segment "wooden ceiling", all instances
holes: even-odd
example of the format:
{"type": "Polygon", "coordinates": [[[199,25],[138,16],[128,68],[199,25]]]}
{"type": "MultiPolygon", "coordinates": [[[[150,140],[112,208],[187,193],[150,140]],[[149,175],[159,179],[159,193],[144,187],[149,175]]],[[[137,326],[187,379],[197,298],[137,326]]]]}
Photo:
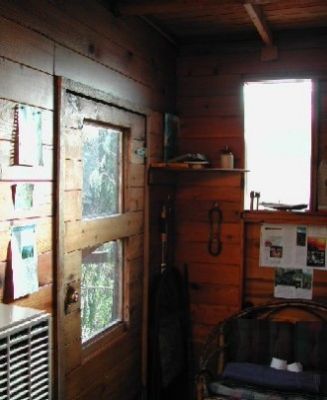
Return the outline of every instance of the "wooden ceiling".
{"type": "Polygon", "coordinates": [[[144,18],[174,40],[181,42],[191,40],[195,38],[212,38],[224,40],[242,38],[257,35],[267,46],[272,44],[274,34],[283,31],[296,30],[300,31],[317,28],[327,28],[327,0],[116,0],[115,7],[119,15],[132,15],[144,18]]]}

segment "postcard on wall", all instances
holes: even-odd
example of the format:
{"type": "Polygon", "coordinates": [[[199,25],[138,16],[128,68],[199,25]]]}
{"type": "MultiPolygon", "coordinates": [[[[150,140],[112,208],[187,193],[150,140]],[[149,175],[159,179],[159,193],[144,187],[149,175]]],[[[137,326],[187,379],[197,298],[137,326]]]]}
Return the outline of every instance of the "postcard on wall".
{"type": "Polygon", "coordinates": [[[312,299],[313,270],[303,269],[291,269],[277,268],[275,272],[275,276],[274,297],[278,298],[299,299],[312,299]]]}
{"type": "Polygon", "coordinates": [[[25,105],[19,105],[18,112],[18,137],[17,160],[18,165],[35,166],[43,165],[42,142],[42,115],[41,110],[37,109],[37,108],[25,105]]]}
{"type": "Polygon", "coordinates": [[[11,257],[13,281],[13,298],[15,299],[34,292],[38,290],[38,278],[37,263],[38,261],[36,243],[36,226],[33,224],[29,225],[12,227],[11,234],[11,257]]]}
{"type": "Polygon", "coordinates": [[[16,211],[25,210],[29,210],[33,208],[33,202],[34,184],[20,183],[18,184],[12,185],[12,190],[14,207],[16,211]]]}
{"type": "Polygon", "coordinates": [[[270,267],[287,266],[290,262],[290,252],[288,248],[288,243],[287,238],[290,233],[288,229],[284,226],[278,225],[268,225],[264,224],[261,228],[260,245],[260,265],[270,267]]]}
{"type": "Polygon", "coordinates": [[[263,224],[261,228],[260,243],[260,266],[291,268],[309,268],[326,269],[327,265],[326,257],[327,237],[327,228],[322,226],[286,225],[263,224]]]}

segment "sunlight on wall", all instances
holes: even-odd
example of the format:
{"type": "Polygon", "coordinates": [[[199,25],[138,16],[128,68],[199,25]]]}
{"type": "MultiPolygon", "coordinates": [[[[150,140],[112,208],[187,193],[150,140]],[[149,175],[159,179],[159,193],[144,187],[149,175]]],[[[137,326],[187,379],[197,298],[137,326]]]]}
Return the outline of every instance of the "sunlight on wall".
{"type": "Polygon", "coordinates": [[[245,193],[245,209],[249,209],[250,199],[250,191],[254,190],[261,193],[260,201],[293,204],[309,204],[310,194],[311,148],[311,102],[312,80],[289,80],[283,81],[247,82],[244,86],[244,99],[246,162],[246,168],[251,171],[247,173],[245,193]]]}

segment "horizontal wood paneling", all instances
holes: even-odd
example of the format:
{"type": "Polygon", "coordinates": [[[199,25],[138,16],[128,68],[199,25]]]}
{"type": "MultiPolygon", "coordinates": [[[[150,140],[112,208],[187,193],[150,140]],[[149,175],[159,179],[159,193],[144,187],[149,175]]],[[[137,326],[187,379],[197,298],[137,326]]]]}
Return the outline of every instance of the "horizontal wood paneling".
{"type": "MultiPolygon", "coordinates": [[[[251,223],[246,216],[246,230],[244,234],[241,214],[243,207],[243,193],[241,181],[237,182],[227,175],[223,178],[213,174],[209,181],[204,175],[197,179],[181,173],[178,181],[176,198],[177,250],[176,260],[180,264],[187,263],[189,271],[191,307],[192,312],[194,347],[197,354],[201,353],[206,336],[214,325],[248,303],[260,304],[273,299],[274,281],[274,268],[259,268],[259,226],[266,216],[270,218],[267,222],[286,223],[326,224],[326,219],[321,216],[296,216],[292,213],[274,213],[257,216],[251,223]],[[207,243],[209,235],[208,212],[215,199],[222,211],[222,253],[217,257],[210,256],[207,251],[207,243]]],[[[318,139],[319,159],[327,159],[327,127],[325,115],[327,110],[326,69],[327,62],[326,41],[318,36],[302,41],[295,38],[278,42],[279,58],[271,62],[260,62],[260,43],[230,43],[226,45],[212,43],[192,44],[182,46],[178,62],[178,111],[181,117],[181,130],[178,142],[180,154],[198,152],[206,154],[213,166],[219,166],[221,150],[226,144],[234,154],[236,167],[245,168],[245,145],[244,141],[242,85],[244,81],[277,78],[317,78],[319,90],[319,135],[318,139]]],[[[314,271],[314,299],[327,301],[326,279],[327,274],[321,271],[314,271]]]]}
{"type": "MultiPolygon", "coordinates": [[[[241,303],[242,281],[243,239],[243,229],[240,216],[243,187],[243,179],[242,174],[225,173],[197,173],[187,174],[180,173],[178,176],[175,196],[176,236],[175,256],[177,265],[182,265],[186,264],[188,269],[189,291],[192,321],[194,350],[197,364],[206,333],[219,321],[239,310],[241,303]],[[209,212],[215,203],[221,210],[220,238],[222,251],[218,256],[211,255],[208,251],[208,243],[210,235],[210,225],[209,212]]],[[[202,151],[198,147],[196,151],[202,151]]],[[[194,152],[194,148],[190,151],[194,152]]]]}
{"type": "Polygon", "coordinates": [[[23,65],[1,58],[0,61],[0,72],[1,88],[0,97],[9,100],[25,103],[39,107],[43,107],[49,109],[53,109],[53,76],[29,68],[23,65]],[[36,86],[38,90],[34,90],[36,86]]]}
{"type": "Polygon", "coordinates": [[[29,66],[35,69],[51,74],[53,73],[54,45],[50,40],[22,26],[7,19],[0,17],[0,34],[1,38],[0,49],[0,55],[6,58],[29,66]]]}
{"type": "MultiPolygon", "coordinates": [[[[159,109],[168,106],[174,101],[175,86],[175,49],[169,45],[155,32],[150,33],[151,29],[131,18],[126,21],[117,21],[103,5],[88,0],[76,9],[74,1],[70,1],[58,6],[54,4],[29,0],[24,6],[5,0],[0,6],[0,14],[13,24],[18,23],[21,30],[32,30],[31,39],[39,33],[43,36],[43,40],[52,46],[56,45],[56,53],[54,57],[55,73],[81,82],[102,90],[106,90],[110,93],[124,99],[146,107],[159,109]],[[90,19],[92,15],[99,20],[99,25],[95,24],[90,25],[90,19]],[[139,31],[133,33],[132,25],[139,31]],[[153,48],[152,54],[147,47],[153,48]],[[139,37],[142,43],[133,37],[139,37]],[[87,72],[93,71],[93,75],[87,72]],[[104,79],[107,73],[108,79],[104,79]]],[[[49,72],[48,65],[36,67],[34,62],[27,61],[26,64],[49,72]]],[[[24,53],[17,61],[24,63],[24,53]]]]}
{"type": "Polygon", "coordinates": [[[90,59],[64,47],[56,45],[55,52],[55,66],[54,73],[60,76],[64,76],[70,79],[81,82],[96,89],[102,90],[109,93],[118,98],[122,98],[133,102],[141,106],[148,107],[152,106],[159,109],[164,107],[164,101],[160,98],[160,94],[137,82],[101,64],[96,64],[90,59]],[[92,74],[89,73],[92,69],[92,74]]]}
{"type": "MultiPolygon", "coordinates": [[[[7,262],[7,249],[10,238],[10,226],[28,222],[37,224],[38,268],[40,288],[38,292],[17,301],[18,304],[54,311],[53,285],[54,257],[57,248],[52,235],[55,220],[54,213],[57,205],[53,198],[56,188],[56,172],[53,167],[56,151],[57,132],[53,132],[53,116],[55,92],[53,75],[59,75],[79,81],[103,92],[103,97],[121,106],[148,113],[152,109],[169,111],[175,109],[175,68],[176,50],[151,28],[142,21],[134,18],[117,18],[99,2],[87,0],[76,6],[76,2],[72,0],[63,3],[33,0],[22,2],[6,0],[0,4],[0,79],[2,83],[0,90],[0,207],[2,211],[0,217],[0,293],[1,297],[7,262]],[[49,112],[42,122],[45,167],[40,168],[32,167],[12,166],[13,136],[13,106],[20,102],[38,107],[49,112]],[[11,197],[11,185],[21,181],[35,183],[35,205],[31,211],[14,211],[11,197]]],[[[130,191],[126,197],[126,210],[137,215],[139,227],[126,245],[127,269],[131,272],[126,280],[127,289],[130,293],[131,332],[118,345],[106,350],[103,355],[83,362],[83,367],[76,372],[69,381],[67,399],[92,399],[98,395],[120,400],[133,398],[140,390],[140,370],[141,350],[140,341],[143,286],[142,276],[143,264],[143,219],[141,215],[143,210],[145,177],[142,161],[135,153],[136,149],[144,146],[143,138],[146,129],[145,116],[134,114],[132,118],[116,108],[114,124],[128,129],[133,125],[133,142],[129,150],[130,170],[125,179],[130,191]]],[[[67,226],[75,224],[80,220],[81,200],[81,148],[77,131],[83,121],[75,119],[67,132],[67,188],[65,203],[71,205],[64,210],[67,226]]],[[[65,283],[74,282],[78,285],[81,256],[80,250],[66,254],[67,261],[72,267],[70,273],[64,277],[65,283]]],[[[69,369],[76,367],[80,361],[79,342],[71,342],[65,351],[68,356],[69,369]]],[[[90,120],[103,121],[105,105],[99,103],[87,113],[90,120]]],[[[76,320],[71,312],[67,326],[76,332],[76,320]]],[[[93,243],[97,242],[98,231],[93,230],[93,243]]],[[[161,137],[161,131],[151,131],[157,138],[161,137]]],[[[76,235],[76,244],[80,238],[76,235]]]]}

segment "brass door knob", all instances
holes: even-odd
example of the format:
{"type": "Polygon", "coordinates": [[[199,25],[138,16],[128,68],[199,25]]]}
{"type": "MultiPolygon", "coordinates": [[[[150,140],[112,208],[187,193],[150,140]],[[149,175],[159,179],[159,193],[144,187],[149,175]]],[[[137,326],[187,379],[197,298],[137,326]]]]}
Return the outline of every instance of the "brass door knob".
{"type": "Polygon", "coordinates": [[[71,304],[78,303],[79,299],[79,292],[73,286],[69,284],[67,288],[65,299],[65,312],[67,312],[68,308],[71,304]]]}

